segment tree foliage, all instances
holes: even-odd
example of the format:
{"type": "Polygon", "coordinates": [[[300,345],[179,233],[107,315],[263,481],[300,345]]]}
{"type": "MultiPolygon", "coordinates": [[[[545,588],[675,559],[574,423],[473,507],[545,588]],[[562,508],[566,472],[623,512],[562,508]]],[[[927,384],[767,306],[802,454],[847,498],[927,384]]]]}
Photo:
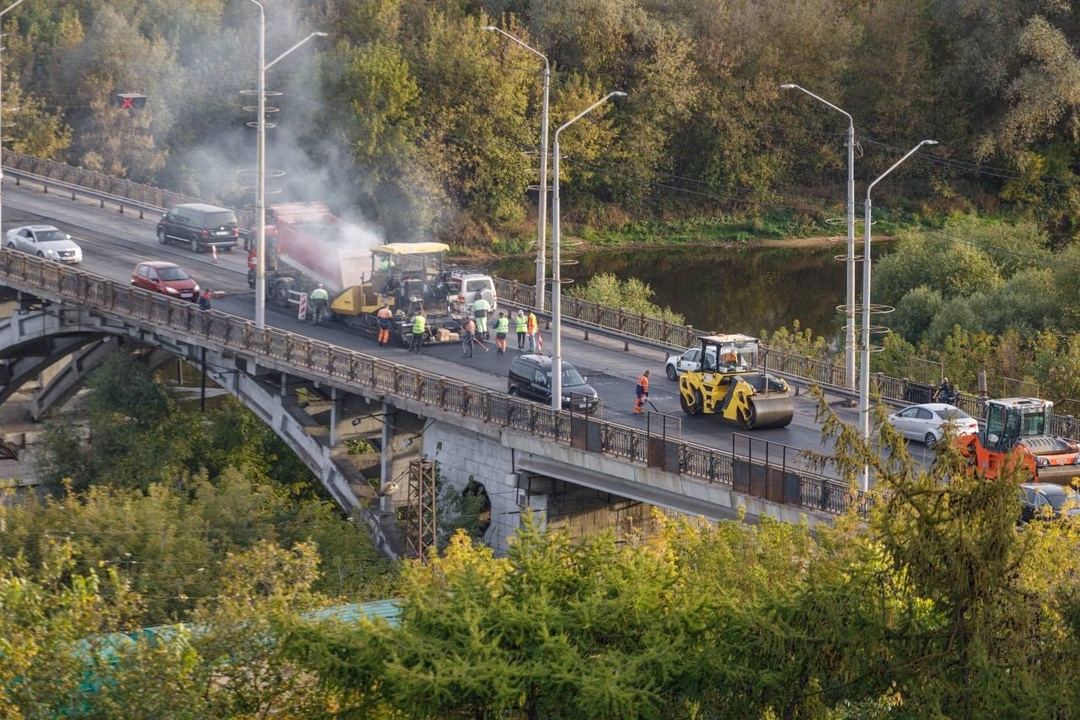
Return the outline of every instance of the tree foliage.
{"type": "Polygon", "coordinates": [[[683,316],[667,308],[658,307],[649,300],[653,295],[652,289],[634,277],[624,281],[609,273],[601,273],[591,277],[586,284],[573,287],[567,293],[572,297],[601,304],[611,307],[617,307],[633,313],[661,319],[674,324],[683,324],[683,316]]]}

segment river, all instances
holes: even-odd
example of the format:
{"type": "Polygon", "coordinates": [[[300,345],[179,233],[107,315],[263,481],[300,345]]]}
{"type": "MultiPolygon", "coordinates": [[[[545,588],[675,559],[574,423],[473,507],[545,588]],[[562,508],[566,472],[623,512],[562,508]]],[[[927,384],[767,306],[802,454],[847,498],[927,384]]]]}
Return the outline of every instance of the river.
{"type": "MultiPolygon", "coordinates": [[[[797,320],[802,328],[811,328],[814,334],[834,338],[840,337],[843,317],[836,312],[845,302],[845,262],[835,258],[846,254],[843,241],[824,246],[781,248],[730,248],[676,247],[633,249],[614,249],[585,253],[575,257],[576,264],[564,264],[563,278],[583,282],[593,275],[606,272],[623,279],[635,277],[648,284],[654,292],[653,302],[681,313],[689,324],[702,330],[720,332],[741,332],[753,335],[790,326],[797,320]]],[[[531,284],[535,279],[535,264],[530,258],[517,258],[498,262],[490,267],[495,274],[531,284]]],[[[856,265],[857,285],[861,292],[861,263],[856,265]]]]}

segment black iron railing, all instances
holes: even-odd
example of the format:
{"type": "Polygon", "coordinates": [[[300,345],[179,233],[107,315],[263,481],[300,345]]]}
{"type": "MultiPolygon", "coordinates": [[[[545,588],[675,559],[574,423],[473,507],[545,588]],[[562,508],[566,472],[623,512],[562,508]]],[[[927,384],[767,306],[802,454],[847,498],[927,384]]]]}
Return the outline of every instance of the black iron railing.
{"type": "MultiPolygon", "coordinates": [[[[139,290],[123,283],[5,249],[0,249],[0,283],[61,304],[70,303],[80,308],[133,325],[235,354],[268,367],[285,365],[292,374],[325,383],[332,382],[346,390],[363,388],[378,394],[417,401],[450,415],[466,417],[567,443],[571,441],[572,415],[477,386],[274,328],[257,328],[251,321],[216,311],[202,311],[194,304],[139,290]]],[[[762,472],[788,487],[778,501],[808,509],[841,512],[856,495],[846,483],[802,471],[754,463],[757,472],[762,472]]],[[[675,448],[678,474],[711,483],[735,486],[734,458],[730,453],[684,441],[668,441],[660,449],[675,448]]],[[[599,425],[599,452],[634,463],[649,463],[651,451],[648,432],[601,420],[588,420],[599,425]]]]}

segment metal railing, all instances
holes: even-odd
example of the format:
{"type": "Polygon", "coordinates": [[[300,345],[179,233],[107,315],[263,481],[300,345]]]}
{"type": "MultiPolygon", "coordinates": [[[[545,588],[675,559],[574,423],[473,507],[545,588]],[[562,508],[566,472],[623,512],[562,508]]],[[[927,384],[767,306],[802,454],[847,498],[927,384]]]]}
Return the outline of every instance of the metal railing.
{"type": "MultiPolygon", "coordinates": [[[[22,176],[81,195],[123,206],[124,201],[135,208],[159,211],[181,202],[192,202],[198,199],[86,170],[9,151],[3,157],[5,173],[17,177],[22,176]]],[[[698,344],[698,332],[691,325],[678,325],[564,295],[562,308],[563,318],[588,330],[592,328],[634,343],[680,351],[698,344]]],[[[764,345],[760,360],[768,370],[849,398],[854,398],[854,393],[846,389],[842,363],[806,357],[769,348],[764,345]]],[[[917,379],[889,377],[876,372],[872,379],[872,388],[884,400],[896,403],[929,402],[939,362],[916,358],[913,364],[927,366],[913,368],[912,376],[917,379]]],[[[496,289],[501,299],[525,307],[531,307],[536,294],[534,286],[495,277],[496,289]]],[[[1080,424],[1070,415],[1054,415],[1051,421],[1051,432],[1080,440],[1080,424]]],[[[961,392],[955,404],[979,419],[985,415],[985,398],[974,394],[961,392]]]]}
{"type": "Polygon", "coordinates": [[[606,421],[584,418],[441,375],[437,375],[271,327],[258,328],[250,321],[217,311],[200,311],[195,304],[140,290],[123,283],[7,249],[0,249],[0,283],[61,304],[66,303],[152,331],[162,331],[271,367],[283,367],[293,374],[354,391],[362,387],[373,393],[417,401],[449,413],[572,444],[573,422],[593,423],[598,429],[599,445],[587,449],[634,463],[650,464],[652,452],[672,453],[670,462],[662,463],[680,474],[710,483],[719,483],[784,504],[834,513],[842,512],[853,499],[859,503],[859,493],[844,482],[810,473],[752,463],[745,469],[753,475],[767,478],[765,483],[739,488],[739,470],[745,463],[720,450],[680,440],[668,440],[654,451],[648,432],[606,421]]]}

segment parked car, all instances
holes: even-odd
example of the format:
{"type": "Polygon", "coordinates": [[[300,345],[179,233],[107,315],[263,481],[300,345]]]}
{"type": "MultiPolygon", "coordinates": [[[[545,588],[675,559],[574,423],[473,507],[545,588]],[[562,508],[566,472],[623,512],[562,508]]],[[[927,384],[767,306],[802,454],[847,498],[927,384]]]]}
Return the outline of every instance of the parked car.
{"type": "Polygon", "coordinates": [[[923,442],[931,450],[946,435],[946,430],[951,429],[953,436],[978,432],[979,428],[977,420],[958,407],[943,403],[927,403],[910,406],[888,416],[888,422],[907,439],[923,442]]]}
{"type": "Polygon", "coordinates": [[[1076,491],[1069,487],[1048,483],[1026,483],[1020,485],[1021,497],[1021,522],[1028,522],[1035,519],[1049,519],[1080,516],[1080,495],[1076,491]]]}
{"type": "MultiPolygon", "coordinates": [[[[701,364],[701,347],[689,349],[680,355],[673,355],[668,357],[665,365],[666,375],[669,380],[677,381],[681,373],[700,370],[701,364]]],[[[715,360],[715,348],[710,347],[708,357],[710,359],[715,360]]]]}
{"type": "Polygon", "coordinates": [[[202,203],[189,203],[175,206],[166,212],[157,225],[157,235],[160,243],[165,244],[179,242],[188,244],[193,252],[199,253],[211,246],[229,251],[239,243],[240,235],[236,214],[230,209],[202,203]]]}
{"type": "MultiPolygon", "coordinates": [[[[552,357],[535,354],[527,354],[516,357],[512,360],[508,375],[508,393],[548,404],[551,404],[551,387],[552,357]]],[[[562,361],[562,408],[573,409],[590,413],[596,410],[601,401],[597,392],[577,370],[574,366],[567,362],[562,361]]]]}
{"type": "Polygon", "coordinates": [[[168,296],[196,302],[200,291],[199,284],[183,269],[174,263],[161,261],[146,261],[138,264],[132,272],[131,281],[132,285],[144,289],[164,294],[168,296]]]}
{"type": "Polygon", "coordinates": [[[69,264],[80,264],[82,259],[82,251],[79,245],[72,240],[70,235],[51,225],[30,225],[16,228],[8,231],[6,235],[7,247],[13,249],[32,254],[42,258],[69,264]]]}

